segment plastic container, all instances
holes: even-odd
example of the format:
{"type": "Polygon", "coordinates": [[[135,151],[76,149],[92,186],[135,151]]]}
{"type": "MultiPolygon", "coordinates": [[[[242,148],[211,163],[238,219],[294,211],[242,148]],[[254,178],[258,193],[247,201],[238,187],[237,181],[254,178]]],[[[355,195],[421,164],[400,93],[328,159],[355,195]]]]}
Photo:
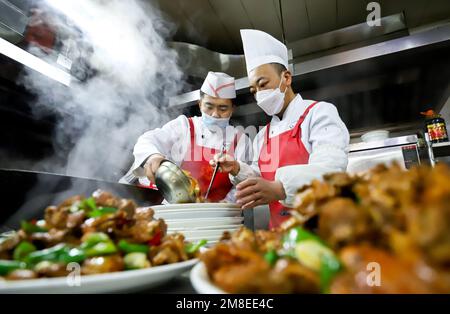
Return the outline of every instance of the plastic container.
{"type": "Polygon", "coordinates": [[[361,136],[361,140],[366,143],[369,142],[385,140],[385,139],[389,138],[389,131],[385,130],[375,130],[366,133],[361,136]]]}

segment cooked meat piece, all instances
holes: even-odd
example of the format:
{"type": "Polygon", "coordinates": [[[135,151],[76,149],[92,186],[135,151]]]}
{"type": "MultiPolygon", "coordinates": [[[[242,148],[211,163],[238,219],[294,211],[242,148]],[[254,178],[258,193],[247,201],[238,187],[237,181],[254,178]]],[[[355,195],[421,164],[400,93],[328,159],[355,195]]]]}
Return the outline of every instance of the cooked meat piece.
{"type": "Polygon", "coordinates": [[[211,277],[213,273],[223,266],[238,262],[247,257],[247,253],[252,255],[257,253],[247,250],[241,250],[232,243],[219,243],[215,245],[215,246],[201,254],[200,258],[205,264],[209,274],[211,277]],[[241,252],[241,254],[238,253],[241,252]]]}
{"type": "MultiPolygon", "coordinates": [[[[260,230],[254,232],[242,226],[236,231],[230,234],[228,240],[234,245],[241,248],[250,250],[253,249],[258,251],[265,252],[271,249],[277,248],[280,246],[281,232],[260,230]]],[[[224,232],[223,239],[226,240],[228,236],[228,233],[224,232]]]]}
{"type": "Polygon", "coordinates": [[[70,273],[67,269],[65,264],[54,263],[46,261],[45,261],[38,263],[35,267],[34,271],[38,274],[39,277],[61,277],[66,276],[70,273]]]}
{"type": "Polygon", "coordinates": [[[102,273],[114,272],[124,270],[124,263],[123,258],[119,255],[113,255],[109,256],[105,256],[97,257],[90,258],[84,261],[81,270],[82,274],[86,275],[102,273]]]}
{"type": "Polygon", "coordinates": [[[255,255],[255,259],[244,263],[233,263],[228,265],[224,265],[212,274],[212,280],[223,290],[230,293],[277,293],[278,287],[273,285],[269,280],[270,267],[259,255],[255,255]]]}
{"type": "Polygon", "coordinates": [[[210,249],[204,252],[200,257],[205,264],[209,274],[212,279],[219,287],[228,292],[233,293],[257,293],[263,290],[268,279],[270,265],[266,263],[262,256],[253,251],[240,248],[231,243],[220,243],[210,249]]]}
{"type": "Polygon", "coordinates": [[[321,206],[321,212],[319,218],[319,226],[318,235],[330,245],[335,248],[339,247],[343,245],[358,242],[362,242],[371,238],[374,234],[371,228],[371,221],[366,211],[356,205],[351,199],[345,198],[334,198],[321,206]]]}
{"type": "Polygon", "coordinates": [[[74,196],[69,198],[65,200],[58,205],[59,208],[70,207],[74,204],[79,202],[85,199],[84,196],[80,195],[76,195],[74,196]]]}
{"type": "Polygon", "coordinates": [[[154,212],[151,208],[138,208],[134,211],[135,204],[132,202],[122,202],[123,207],[116,212],[115,213],[105,214],[99,217],[87,219],[82,226],[82,229],[84,234],[92,232],[103,232],[108,234],[114,238],[128,238],[134,242],[143,243],[150,241],[158,232],[161,238],[165,235],[167,228],[166,224],[161,220],[152,220],[154,212]],[[134,215],[131,217],[131,212],[134,215]]]}
{"type": "Polygon", "coordinates": [[[266,252],[270,250],[275,250],[280,249],[282,245],[281,246],[282,233],[280,232],[269,231],[263,230],[258,230],[254,232],[255,235],[256,245],[259,251],[264,252],[266,252]]]}
{"type": "Polygon", "coordinates": [[[441,202],[433,204],[431,203],[427,206],[426,210],[413,207],[407,215],[410,229],[410,234],[413,240],[429,258],[429,261],[438,266],[450,267],[450,230],[448,229],[450,226],[450,205],[450,199],[446,200],[447,204],[441,202]]]}
{"type": "Polygon", "coordinates": [[[167,231],[167,226],[164,220],[160,219],[156,220],[138,219],[135,223],[130,229],[130,235],[135,242],[140,243],[146,243],[150,241],[155,237],[159,237],[163,238],[167,231]]]}
{"type": "Polygon", "coordinates": [[[279,259],[275,265],[273,272],[272,278],[275,278],[281,281],[287,286],[289,283],[288,289],[288,293],[320,293],[320,279],[318,274],[295,261],[290,260],[286,259],[279,259]]]}
{"type": "Polygon", "coordinates": [[[45,210],[45,221],[47,228],[65,229],[67,224],[67,220],[70,213],[70,207],[66,207],[48,206],[45,210]]]}
{"type": "Polygon", "coordinates": [[[76,202],[80,201],[81,197],[77,196],[67,200],[57,207],[55,206],[50,206],[46,208],[45,213],[45,226],[50,229],[54,228],[63,230],[66,229],[74,229],[80,227],[83,222],[85,218],[85,211],[81,210],[74,212],[71,211],[71,205],[76,202]],[[61,205],[65,203],[65,206],[61,205]]]}
{"type": "Polygon", "coordinates": [[[220,239],[218,240],[221,241],[226,241],[231,240],[231,233],[228,231],[224,231],[220,239]]]}
{"type": "Polygon", "coordinates": [[[110,193],[99,189],[95,191],[92,195],[95,201],[97,206],[119,208],[120,204],[120,200],[110,193]]]}
{"type": "Polygon", "coordinates": [[[321,181],[317,180],[313,180],[310,187],[303,187],[296,196],[294,202],[295,211],[299,212],[298,213],[307,217],[312,217],[318,213],[318,209],[315,204],[332,197],[337,194],[337,190],[333,186],[321,181]]]}
{"type": "Polygon", "coordinates": [[[137,220],[141,220],[150,221],[153,219],[154,215],[154,211],[152,208],[148,207],[139,207],[135,209],[134,219],[137,220]]]}
{"type": "Polygon", "coordinates": [[[175,263],[180,261],[180,258],[178,252],[169,247],[164,247],[162,248],[158,248],[156,255],[152,258],[151,259],[151,263],[156,266],[159,265],[175,263]]]}
{"type": "Polygon", "coordinates": [[[125,199],[121,199],[119,203],[118,211],[124,213],[124,217],[129,220],[130,220],[134,217],[137,206],[135,202],[133,200],[125,199]]]}
{"type": "Polygon", "coordinates": [[[1,254],[9,250],[11,250],[17,246],[23,238],[24,237],[20,236],[24,234],[14,231],[10,231],[0,234],[0,254],[1,254]]]}
{"type": "Polygon", "coordinates": [[[161,245],[157,246],[151,248],[150,253],[150,259],[153,265],[158,265],[174,263],[187,260],[188,258],[187,254],[185,251],[184,240],[184,236],[180,234],[173,234],[165,237],[162,241],[161,245]]]}
{"type": "Polygon", "coordinates": [[[323,177],[323,181],[332,186],[337,187],[345,187],[353,185],[357,177],[351,176],[350,174],[343,172],[338,172],[340,173],[335,173],[325,174],[323,177]]]}
{"type": "Polygon", "coordinates": [[[423,206],[411,206],[410,210],[405,211],[406,219],[408,223],[408,230],[411,237],[426,255],[432,264],[450,269],[450,186],[449,182],[450,176],[450,168],[437,165],[424,179],[424,186],[427,187],[422,195],[423,206]]]}
{"type": "Polygon", "coordinates": [[[250,230],[244,227],[242,227],[239,229],[231,235],[231,242],[235,245],[237,245],[243,247],[247,247],[248,249],[255,248],[256,248],[256,241],[255,234],[250,230]]]}
{"type": "Polygon", "coordinates": [[[37,273],[32,270],[26,269],[18,269],[9,273],[6,277],[6,279],[11,280],[19,280],[34,279],[38,277],[37,273]]]}
{"type": "Polygon", "coordinates": [[[116,224],[116,217],[115,213],[111,213],[109,214],[105,214],[99,217],[94,218],[90,218],[84,221],[84,222],[81,227],[82,227],[83,234],[94,232],[103,232],[112,235],[114,232],[116,224]]]}
{"type": "Polygon", "coordinates": [[[351,246],[342,250],[340,257],[346,268],[346,272],[338,276],[332,284],[331,289],[331,293],[432,293],[433,291],[430,284],[421,279],[417,274],[414,265],[401,260],[383,250],[378,249],[368,246],[351,246]],[[377,280],[377,273],[379,270],[379,286],[377,280]]]}
{"type": "Polygon", "coordinates": [[[83,223],[86,217],[86,215],[84,211],[82,210],[70,214],[68,215],[66,223],[66,227],[69,229],[72,229],[80,227],[83,223]]]}
{"type": "Polygon", "coordinates": [[[47,232],[43,232],[33,233],[28,236],[31,241],[34,242],[39,242],[43,244],[44,246],[49,247],[57,244],[61,242],[66,242],[68,234],[68,230],[51,229],[47,232]]]}

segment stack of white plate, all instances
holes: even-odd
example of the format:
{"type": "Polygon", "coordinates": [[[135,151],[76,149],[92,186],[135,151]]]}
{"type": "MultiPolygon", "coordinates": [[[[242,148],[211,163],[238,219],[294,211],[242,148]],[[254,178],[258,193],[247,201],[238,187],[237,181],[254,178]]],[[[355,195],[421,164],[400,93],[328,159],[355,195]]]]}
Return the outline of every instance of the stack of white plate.
{"type": "Polygon", "coordinates": [[[208,244],[213,244],[219,241],[224,231],[228,231],[233,232],[243,225],[244,218],[241,210],[236,204],[222,203],[192,203],[188,204],[174,204],[151,206],[155,213],[155,218],[163,218],[166,222],[168,226],[168,234],[178,232],[185,235],[186,240],[191,241],[196,241],[204,239],[208,241],[208,244]]]}

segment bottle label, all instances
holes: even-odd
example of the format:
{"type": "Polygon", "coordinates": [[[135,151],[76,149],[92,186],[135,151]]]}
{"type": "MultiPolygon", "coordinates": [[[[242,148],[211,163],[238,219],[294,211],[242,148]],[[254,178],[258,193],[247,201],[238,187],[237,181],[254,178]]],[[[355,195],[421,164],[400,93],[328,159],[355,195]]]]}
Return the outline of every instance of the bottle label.
{"type": "Polygon", "coordinates": [[[436,123],[428,124],[427,127],[430,138],[431,141],[446,140],[448,139],[448,137],[446,129],[445,124],[441,122],[442,123],[436,123]]]}

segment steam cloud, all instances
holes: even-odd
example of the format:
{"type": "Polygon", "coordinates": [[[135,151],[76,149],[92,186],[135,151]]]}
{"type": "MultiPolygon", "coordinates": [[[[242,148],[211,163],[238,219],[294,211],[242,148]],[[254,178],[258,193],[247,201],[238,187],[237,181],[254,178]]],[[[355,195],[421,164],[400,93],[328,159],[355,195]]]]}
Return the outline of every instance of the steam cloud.
{"type": "MultiPolygon", "coordinates": [[[[69,59],[76,60],[71,72],[81,79],[72,81],[70,88],[44,79],[39,74],[30,71],[25,76],[23,81],[24,85],[38,95],[37,104],[33,106],[34,113],[39,117],[51,112],[56,114],[59,118],[54,138],[55,155],[35,165],[36,170],[64,173],[70,175],[117,181],[132,161],[131,153],[138,136],[145,131],[161,125],[169,119],[165,109],[170,96],[179,93],[182,87],[182,74],[177,65],[177,54],[166,46],[165,39],[172,27],[147,3],[137,0],[124,1],[120,0],[47,0],[47,5],[56,13],[52,17],[62,43],[62,51],[68,51],[69,59]]],[[[33,51],[34,54],[40,53],[42,58],[50,57],[38,51],[33,51]]]]}

